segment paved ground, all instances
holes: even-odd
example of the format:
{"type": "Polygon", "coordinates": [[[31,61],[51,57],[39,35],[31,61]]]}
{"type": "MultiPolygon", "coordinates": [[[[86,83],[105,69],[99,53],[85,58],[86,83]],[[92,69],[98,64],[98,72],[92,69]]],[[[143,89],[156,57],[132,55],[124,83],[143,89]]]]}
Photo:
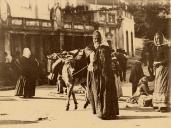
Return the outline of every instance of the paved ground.
{"type": "MultiPolygon", "coordinates": [[[[13,96],[15,90],[0,91],[0,127],[3,128],[5,127],[10,128],[54,128],[58,127],[69,128],[67,127],[76,128],[84,127],[87,128],[114,128],[112,127],[119,128],[132,128],[136,127],[143,128],[147,127],[154,128],[162,128],[160,127],[168,128],[171,126],[170,117],[171,113],[164,113],[154,112],[152,108],[140,108],[136,105],[127,107],[125,100],[124,102],[125,97],[121,97],[119,102],[120,114],[118,120],[111,120],[107,121],[101,120],[95,116],[91,112],[91,108],[89,105],[87,109],[83,109],[84,99],[83,94],[77,94],[77,98],[79,103],[78,110],[74,110],[73,101],[71,101],[71,106],[70,111],[65,111],[66,94],[57,94],[55,86],[46,87],[48,86],[42,86],[37,88],[35,98],[29,99],[25,99],[13,96]]],[[[127,90],[131,89],[129,85],[124,84],[123,90],[127,90]]],[[[122,92],[128,92],[124,91],[122,92]]],[[[128,94],[130,93],[125,93],[128,94]]]]}
{"type": "MultiPolygon", "coordinates": [[[[107,121],[101,120],[92,114],[90,105],[87,109],[83,109],[84,99],[84,94],[77,94],[78,103],[78,110],[74,110],[73,101],[71,103],[70,111],[65,111],[66,95],[64,94],[57,94],[55,86],[38,86],[36,90],[36,96],[31,99],[25,99],[14,96],[14,90],[8,90],[12,87],[8,87],[4,89],[1,89],[5,91],[0,91],[0,128],[61,128],[59,127],[66,128],[70,127],[73,128],[137,128],[135,127],[142,128],[160,128],[162,127],[167,128],[171,128],[171,120],[170,122],[171,113],[166,113],[154,112],[152,108],[143,108],[136,105],[130,105],[125,102],[126,97],[131,95],[131,85],[127,82],[122,83],[123,94],[124,96],[120,98],[119,102],[120,114],[118,120],[109,120],[107,121]]],[[[128,73],[129,75],[129,70],[128,73]]]]}

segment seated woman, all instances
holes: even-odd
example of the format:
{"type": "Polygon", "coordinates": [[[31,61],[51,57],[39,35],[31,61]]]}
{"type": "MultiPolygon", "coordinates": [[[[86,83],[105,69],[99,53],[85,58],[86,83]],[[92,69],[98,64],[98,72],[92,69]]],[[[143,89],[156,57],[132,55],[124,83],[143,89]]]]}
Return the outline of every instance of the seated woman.
{"type": "Polygon", "coordinates": [[[153,90],[150,90],[148,86],[148,80],[146,76],[145,76],[141,78],[138,84],[138,86],[136,91],[133,95],[133,96],[128,99],[127,102],[132,103],[137,103],[141,106],[151,106],[152,104],[152,96],[153,90]],[[148,103],[149,100],[150,104],[148,105],[146,105],[145,101],[146,99],[148,103]]]}

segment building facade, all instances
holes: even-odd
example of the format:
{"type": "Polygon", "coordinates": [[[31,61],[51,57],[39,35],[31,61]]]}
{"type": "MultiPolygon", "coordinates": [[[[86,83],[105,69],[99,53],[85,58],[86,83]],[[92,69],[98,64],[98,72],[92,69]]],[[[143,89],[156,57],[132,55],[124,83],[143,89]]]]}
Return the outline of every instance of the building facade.
{"type": "Polygon", "coordinates": [[[135,22],[134,23],[134,18],[131,14],[124,10],[120,8],[114,7],[114,9],[111,9],[111,6],[107,5],[106,6],[102,5],[91,5],[90,3],[89,8],[92,9],[94,8],[102,11],[98,11],[95,16],[95,22],[98,23],[98,29],[101,33],[104,41],[109,40],[111,40],[112,46],[112,47],[114,50],[119,49],[124,49],[127,53],[130,56],[134,56],[135,50],[134,44],[135,36],[134,26],[135,22]],[[106,37],[106,33],[110,35],[110,37],[106,37]]]}
{"type": "Polygon", "coordinates": [[[34,55],[42,62],[44,55],[49,51],[56,50],[54,51],[59,53],[60,49],[70,50],[76,48],[81,48],[86,45],[84,41],[88,42],[91,36],[91,34],[94,29],[90,22],[91,18],[94,13],[80,14],[68,14],[61,10],[61,18],[63,23],[62,28],[58,28],[54,29],[54,27],[50,19],[50,11],[53,6],[51,5],[56,3],[49,0],[44,0],[44,3],[40,0],[0,0],[1,4],[0,11],[1,16],[0,25],[0,31],[1,35],[0,39],[1,49],[1,62],[3,59],[3,53],[4,51],[13,56],[15,56],[16,51],[19,51],[21,54],[24,47],[29,47],[34,55]]]}
{"type": "MultiPolygon", "coordinates": [[[[133,18],[130,14],[125,11],[116,9],[110,10],[88,10],[83,9],[80,11],[70,13],[72,8],[67,8],[67,2],[65,2],[65,9],[64,7],[64,3],[60,3],[60,1],[52,0],[44,0],[42,3],[42,0],[0,0],[0,61],[3,61],[4,51],[13,56],[19,51],[21,54],[24,47],[29,47],[34,55],[38,58],[40,62],[43,62],[46,54],[50,51],[58,52],[62,49],[66,50],[70,50],[78,48],[84,48],[88,43],[92,41],[92,32],[97,28],[102,34],[103,40],[106,40],[105,33],[110,33],[111,37],[106,37],[112,41],[112,48],[115,49],[122,48],[130,55],[134,55],[134,49],[133,45],[134,41],[134,22],[133,18]],[[58,14],[60,17],[61,25],[56,28],[50,19],[50,12],[54,5],[58,3],[58,1],[60,6],[63,6],[59,10],[60,15],[58,14]]],[[[74,6],[78,3],[75,0],[74,6]]],[[[69,4],[72,6],[74,4],[69,4]]],[[[87,6],[90,8],[90,5],[87,6]]]]}

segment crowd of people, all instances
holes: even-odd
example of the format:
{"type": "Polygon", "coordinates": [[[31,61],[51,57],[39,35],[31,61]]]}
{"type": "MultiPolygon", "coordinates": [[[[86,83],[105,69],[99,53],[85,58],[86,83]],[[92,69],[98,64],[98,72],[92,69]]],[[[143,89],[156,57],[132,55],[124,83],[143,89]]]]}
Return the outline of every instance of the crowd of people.
{"type": "MultiPolygon", "coordinates": [[[[100,32],[96,30],[93,34],[93,43],[85,48],[86,53],[88,53],[87,60],[88,58],[87,77],[87,91],[88,99],[92,107],[93,114],[97,114],[101,119],[116,119],[119,114],[119,108],[118,101],[119,97],[123,96],[122,91],[121,82],[126,82],[126,77],[127,63],[128,57],[125,51],[121,49],[113,50],[110,45],[106,45],[102,42],[102,38],[100,32]]],[[[155,79],[154,80],[154,89],[150,91],[148,84],[148,76],[145,75],[142,66],[142,58],[138,57],[135,62],[132,66],[130,75],[129,80],[132,84],[132,96],[126,102],[133,103],[137,103],[143,106],[152,106],[157,111],[165,112],[168,111],[169,86],[168,81],[168,65],[169,61],[168,52],[169,48],[167,44],[164,43],[164,37],[162,33],[156,33],[154,37],[154,45],[151,50],[154,58],[153,66],[155,79]]],[[[36,80],[38,77],[39,62],[37,60],[31,53],[30,48],[24,48],[21,58],[17,52],[15,59],[6,54],[6,63],[9,69],[11,68],[10,62],[14,64],[13,68],[18,71],[17,72],[16,92],[15,93],[16,96],[22,96],[25,98],[30,98],[35,96],[36,80]]],[[[47,66],[50,73],[51,64],[47,66]]]]}

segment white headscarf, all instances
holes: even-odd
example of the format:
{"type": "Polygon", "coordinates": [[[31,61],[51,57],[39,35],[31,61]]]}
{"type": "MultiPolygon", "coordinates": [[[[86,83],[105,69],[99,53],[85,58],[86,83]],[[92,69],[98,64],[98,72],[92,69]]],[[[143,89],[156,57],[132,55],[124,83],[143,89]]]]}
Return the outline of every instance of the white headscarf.
{"type": "Polygon", "coordinates": [[[31,54],[31,52],[29,48],[24,48],[23,51],[23,56],[27,58],[30,58],[31,54]]]}
{"type": "Polygon", "coordinates": [[[154,37],[154,44],[157,46],[166,45],[166,39],[163,34],[164,33],[156,33],[154,37]],[[160,44],[157,44],[156,37],[157,34],[162,37],[163,41],[162,40],[162,44],[158,45],[160,44]]]}

